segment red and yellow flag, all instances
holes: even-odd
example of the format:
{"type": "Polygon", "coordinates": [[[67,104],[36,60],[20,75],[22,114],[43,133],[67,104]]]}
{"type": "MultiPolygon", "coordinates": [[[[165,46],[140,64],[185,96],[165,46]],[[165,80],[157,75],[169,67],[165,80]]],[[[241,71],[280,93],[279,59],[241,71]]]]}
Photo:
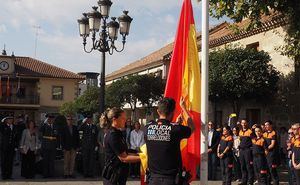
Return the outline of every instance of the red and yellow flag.
{"type": "Polygon", "coordinates": [[[201,108],[200,100],[201,96],[200,91],[201,84],[200,83],[200,67],[198,55],[196,32],[191,1],[192,0],[184,0],[183,6],[181,12],[179,23],[175,40],[173,52],[164,96],[173,98],[176,102],[176,106],[174,120],[182,112],[179,104],[181,96],[183,97],[187,106],[189,112],[195,124],[196,128],[190,138],[181,142],[181,148],[183,163],[184,167],[192,172],[194,178],[196,174],[196,168],[200,161],[200,106],[201,108]]]}
{"type": "Polygon", "coordinates": [[[10,86],[9,75],[7,79],[6,90],[6,96],[9,97],[10,95],[10,86]]]}
{"type": "MultiPolygon", "coordinates": [[[[194,21],[191,0],[184,0],[183,6],[181,12],[179,23],[175,40],[173,52],[164,96],[173,98],[177,102],[174,119],[182,112],[179,103],[181,97],[184,97],[189,113],[193,120],[196,128],[194,132],[188,140],[183,140],[181,143],[181,150],[184,167],[192,172],[193,178],[196,176],[196,168],[200,163],[200,106],[201,108],[200,101],[200,68],[198,54],[196,35],[196,31],[194,21]]],[[[139,154],[141,158],[141,184],[144,185],[144,175],[147,168],[147,156],[146,145],[143,145],[139,154]]]]}

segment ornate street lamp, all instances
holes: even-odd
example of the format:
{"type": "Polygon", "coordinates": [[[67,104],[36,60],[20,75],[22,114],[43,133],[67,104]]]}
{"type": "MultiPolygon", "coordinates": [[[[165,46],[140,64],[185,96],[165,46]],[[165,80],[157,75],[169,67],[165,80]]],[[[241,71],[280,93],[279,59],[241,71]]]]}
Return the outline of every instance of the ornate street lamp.
{"type": "Polygon", "coordinates": [[[100,96],[99,100],[100,108],[100,113],[104,113],[105,101],[104,103],[105,91],[105,53],[108,52],[111,56],[114,51],[119,52],[123,51],[126,41],[126,37],[129,33],[130,26],[132,19],[128,14],[128,11],[123,11],[123,15],[116,19],[116,17],[111,17],[111,21],[107,24],[107,19],[109,18],[110,8],[113,3],[109,0],[98,0],[99,12],[96,6],[92,7],[92,11],[88,13],[83,13],[83,17],[80,19],[78,19],[79,29],[79,33],[83,40],[84,52],[90,53],[94,50],[99,50],[102,54],[101,66],[100,81],[100,96]],[[115,44],[115,42],[118,38],[118,32],[122,37],[122,47],[118,49],[115,44]],[[91,35],[92,44],[90,49],[86,49],[87,42],[87,38],[91,35]],[[96,38],[99,31],[99,39],[96,38]]]}

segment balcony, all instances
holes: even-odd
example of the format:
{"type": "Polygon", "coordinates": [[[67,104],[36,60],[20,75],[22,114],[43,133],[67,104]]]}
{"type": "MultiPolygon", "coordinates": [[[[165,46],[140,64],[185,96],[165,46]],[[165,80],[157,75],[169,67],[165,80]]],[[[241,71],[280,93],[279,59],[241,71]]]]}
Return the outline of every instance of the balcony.
{"type": "Polygon", "coordinates": [[[35,95],[29,96],[18,96],[14,94],[13,95],[6,97],[8,96],[4,96],[0,97],[0,104],[6,104],[13,105],[11,104],[28,105],[39,105],[40,101],[40,97],[37,95],[33,96],[35,95]]]}

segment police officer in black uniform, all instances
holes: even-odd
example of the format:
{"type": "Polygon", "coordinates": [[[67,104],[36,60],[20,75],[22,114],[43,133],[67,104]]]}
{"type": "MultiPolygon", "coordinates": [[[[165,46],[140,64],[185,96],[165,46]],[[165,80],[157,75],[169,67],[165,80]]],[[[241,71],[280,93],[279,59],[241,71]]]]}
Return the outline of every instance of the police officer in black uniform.
{"type": "MultiPolygon", "coordinates": [[[[108,130],[104,138],[105,165],[106,167],[112,160],[112,164],[115,168],[114,167],[115,172],[119,174],[114,180],[110,179],[106,179],[105,175],[103,175],[104,179],[103,180],[103,185],[126,185],[127,178],[129,171],[129,167],[128,163],[140,162],[140,157],[135,154],[129,154],[126,142],[121,130],[125,129],[126,115],[123,109],[114,107],[107,112],[103,113],[101,117],[100,122],[102,128],[107,128],[108,130]]],[[[104,171],[105,174],[105,168],[104,171]]]]}
{"type": "Polygon", "coordinates": [[[273,130],[272,125],[273,125],[271,120],[265,122],[265,127],[266,131],[263,135],[264,138],[266,142],[267,148],[267,157],[268,165],[271,176],[273,180],[273,185],[279,185],[279,177],[277,171],[278,162],[279,156],[278,157],[279,151],[277,139],[277,135],[275,131],[273,130]]]}
{"type": "Polygon", "coordinates": [[[154,121],[150,123],[145,126],[145,140],[147,148],[148,160],[148,166],[150,173],[149,185],[174,185],[176,177],[179,172],[182,168],[182,163],[180,147],[180,141],[185,138],[189,138],[191,134],[194,129],[194,124],[186,109],[183,99],[181,99],[180,104],[184,115],[180,115],[177,119],[177,123],[170,123],[173,118],[175,107],[175,103],[174,99],[170,98],[163,98],[158,104],[158,110],[159,118],[156,123],[154,121]],[[184,126],[180,124],[182,121],[182,116],[187,117],[188,126],[184,126]]]}
{"type": "Polygon", "coordinates": [[[57,127],[53,124],[55,116],[52,114],[48,114],[46,115],[46,119],[44,122],[41,126],[39,130],[42,143],[41,148],[43,160],[43,177],[46,178],[52,177],[54,176],[55,166],[54,167],[56,153],[56,149],[58,145],[58,131],[57,127]]]}
{"type": "Polygon", "coordinates": [[[252,143],[253,161],[254,169],[258,177],[258,185],[269,185],[267,176],[268,172],[268,167],[267,160],[265,155],[266,151],[266,142],[264,138],[263,139],[263,134],[262,130],[260,126],[257,126],[254,131],[255,131],[255,133],[256,137],[252,139],[252,143]]]}
{"type": "Polygon", "coordinates": [[[233,146],[233,138],[231,132],[231,130],[229,126],[225,126],[224,128],[223,126],[223,132],[219,145],[218,144],[217,154],[220,159],[220,163],[222,178],[222,184],[225,185],[231,185],[232,178],[233,158],[233,154],[232,150],[233,146]]]}
{"type": "Polygon", "coordinates": [[[2,179],[4,180],[11,179],[13,167],[13,163],[14,155],[18,145],[17,138],[17,130],[16,128],[13,124],[13,118],[12,116],[8,116],[4,118],[3,118],[0,126],[1,142],[0,146],[1,154],[1,165],[2,179]]]}
{"type": "Polygon", "coordinates": [[[93,124],[92,117],[92,115],[87,115],[85,119],[81,122],[84,122],[78,127],[79,131],[82,131],[82,135],[81,146],[83,158],[83,167],[84,177],[86,178],[95,176],[94,175],[94,171],[96,160],[96,153],[98,149],[98,141],[97,143],[98,130],[97,126],[93,124]]]}
{"type": "Polygon", "coordinates": [[[239,155],[242,173],[242,181],[240,184],[242,185],[246,185],[248,182],[248,185],[252,185],[254,180],[253,162],[252,153],[251,146],[252,148],[252,139],[254,136],[251,130],[248,126],[248,122],[246,119],[242,119],[241,122],[242,128],[239,133],[240,141],[240,147],[239,145],[240,153],[240,157],[239,155]]]}

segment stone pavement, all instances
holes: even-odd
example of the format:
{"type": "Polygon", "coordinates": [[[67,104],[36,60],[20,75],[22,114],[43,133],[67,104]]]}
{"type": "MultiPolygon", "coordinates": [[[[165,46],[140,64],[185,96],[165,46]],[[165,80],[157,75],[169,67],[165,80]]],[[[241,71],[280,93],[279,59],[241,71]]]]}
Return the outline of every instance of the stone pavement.
{"type": "MultiPolygon", "coordinates": [[[[102,185],[102,182],[99,180],[90,180],[92,181],[86,180],[76,180],[70,181],[56,180],[52,179],[54,180],[47,181],[43,180],[25,181],[14,181],[0,182],[0,185],[102,185]]],[[[140,185],[140,182],[138,181],[129,181],[128,180],[127,185],[140,185]]],[[[210,185],[221,185],[223,184],[219,181],[211,181],[207,184],[210,185]]],[[[191,185],[198,185],[201,183],[198,181],[194,181],[196,182],[191,183],[191,185]]],[[[287,185],[287,183],[280,183],[280,185],[287,185]]],[[[233,185],[237,185],[237,183],[235,182],[231,184],[233,185]]]]}

